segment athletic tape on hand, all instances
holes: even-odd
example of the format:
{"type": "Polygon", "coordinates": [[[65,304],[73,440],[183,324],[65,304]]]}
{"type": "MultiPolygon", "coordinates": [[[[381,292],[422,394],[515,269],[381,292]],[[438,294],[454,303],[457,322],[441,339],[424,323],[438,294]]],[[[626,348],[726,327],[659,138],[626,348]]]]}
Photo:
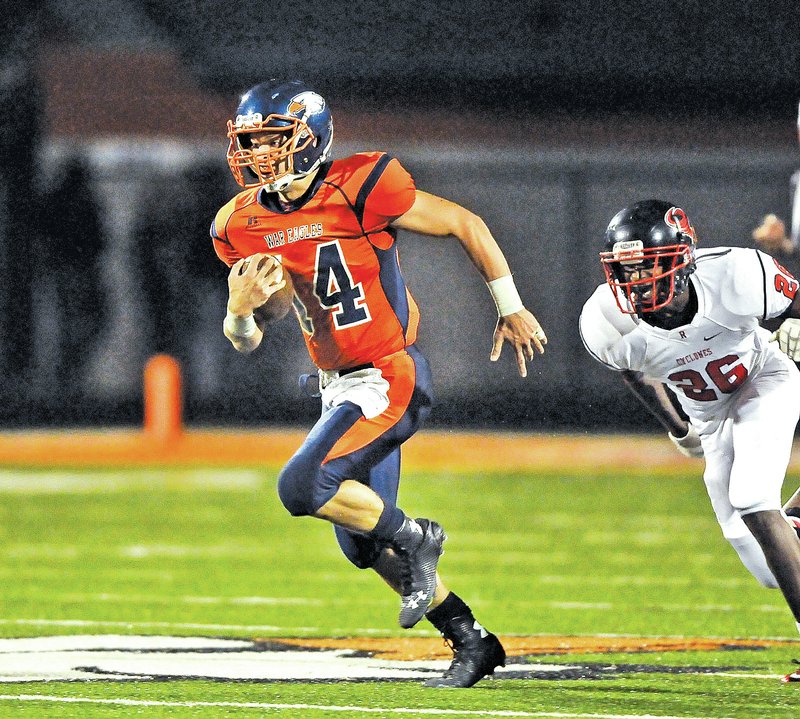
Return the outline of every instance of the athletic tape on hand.
{"type": "Polygon", "coordinates": [[[515,285],[514,281],[511,275],[507,275],[488,282],[487,286],[495,302],[500,317],[504,317],[517,312],[521,311],[524,307],[515,285]]]}

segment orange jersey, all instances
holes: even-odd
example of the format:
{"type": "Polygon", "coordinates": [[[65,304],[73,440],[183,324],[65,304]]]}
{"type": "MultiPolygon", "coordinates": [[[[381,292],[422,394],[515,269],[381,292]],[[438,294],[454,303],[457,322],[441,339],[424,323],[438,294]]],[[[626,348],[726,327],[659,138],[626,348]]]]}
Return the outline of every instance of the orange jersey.
{"type": "Polygon", "coordinates": [[[323,165],[305,195],[292,203],[282,203],[277,194],[255,188],[241,192],[218,212],[211,229],[216,254],[230,267],[240,259],[261,252],[279,256],[292,281],[295,294],[295,309],[312,360],[321,369],[339,369],[369,363],[394,353],[415,342],[420,314],[400,272],[395,232],[388,224],[413,206],[415,195],[414,181],[398,161],[383,153],[361,153],[323,165]]]}

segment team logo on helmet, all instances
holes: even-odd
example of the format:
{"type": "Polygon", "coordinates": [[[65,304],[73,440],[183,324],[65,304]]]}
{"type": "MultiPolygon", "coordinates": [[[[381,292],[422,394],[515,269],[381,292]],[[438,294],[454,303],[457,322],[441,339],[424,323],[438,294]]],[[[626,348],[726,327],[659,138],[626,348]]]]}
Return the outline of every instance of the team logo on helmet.
{"type": "Polygon", "coordinates": [[[666,213],[664,217],[665,223],[691,238],[694,243],[696,241],[694,229],[690,224],[685,211],[677,207],[671,207],[666,213]]]}
{"type": "Polygon", "coordinates": [[[315,115],[323,111],[325,107],[325,100],[318,93],[311,91],[305,91],[295,96],[289,101],[287,110],[289,114],[297,116],[301,119],[304,120],[310,116],[315,115]]]}

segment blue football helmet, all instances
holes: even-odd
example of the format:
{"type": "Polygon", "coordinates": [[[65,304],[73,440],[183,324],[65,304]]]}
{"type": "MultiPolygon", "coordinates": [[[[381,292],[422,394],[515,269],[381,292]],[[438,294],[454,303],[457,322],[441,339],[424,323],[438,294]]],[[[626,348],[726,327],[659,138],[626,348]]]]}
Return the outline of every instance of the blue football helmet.
{"type": "Polygon", "coordinates": [[[326,160],[331,148],[333,136],[333,125],[330,110],[324,98],[303,82],[296,80],[286,82],[271,80],[250,88],[242,97],[235,113],[235,118],[227,123],[227,135],[230,141],[226,159],[237,183],[244,188],[265,186],[271,192],[283,190],[296,180],[314,171],[326,160]],[[270,133],[269,143],[253,147],[252,134],[270,133]]]}

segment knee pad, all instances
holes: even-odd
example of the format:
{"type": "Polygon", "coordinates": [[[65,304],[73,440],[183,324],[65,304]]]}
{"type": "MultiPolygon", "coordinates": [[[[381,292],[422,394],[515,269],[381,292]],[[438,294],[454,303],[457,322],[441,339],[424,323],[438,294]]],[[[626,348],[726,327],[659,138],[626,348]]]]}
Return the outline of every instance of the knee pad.
{"type": "Polygon", "coordinates": [[[294,516],[304,516],[313,514],[318,507],[313,507],[313,492],[315,481],[320,469],[319,465],[302,454],[301,452],[292,457],[279,474],[277,488],[279,497],[284,507],[294,516]]]}
{"type": "Polygon", "coordinates": [[[324,471],[322,464],[327,454],[337,441],[362,415],[360,409],[348,401],[325,413],[310,432],[302,446],[281,471],[278,477],[278,493],[283,506],[294,516],[312,515],[334,495],[341,480],[324,471]]]}
{"type": "Polygon", "coordinates": [[[752,481],[744,486],[740,483],[732,484],[729,490],[729,499],[731,506],[735,508],[738,514],[744,515],[762,511],[780,510],[781,506],[779,490],[781,484],[777,485],[778,491],[767,491],[761,486],[753,486],[752,481]]]}
{"type": "Polygon", "coordinates": [[[320,466],[316,460],[312,457],[300,452],[291,459],[281,471],[278,477],[278,493],[283,506],[294,516],[306,516],[313,515],[335,495],[342,480],[338,474],[332,471],[326,471],[326,465],[320,466]]]}
{"type": "Polygon", "coordinates": [[[282,503],[293,516],[312,515],[331,498],[338,488],[337,479],[323,470],[323,463],[328,453],[335,444],[362,416],[361,410],[355,405],[349,402],[345,402],[340,405],[325,412],[314,426],[301,447],[278,475],[278,493],[282,503]]]}

